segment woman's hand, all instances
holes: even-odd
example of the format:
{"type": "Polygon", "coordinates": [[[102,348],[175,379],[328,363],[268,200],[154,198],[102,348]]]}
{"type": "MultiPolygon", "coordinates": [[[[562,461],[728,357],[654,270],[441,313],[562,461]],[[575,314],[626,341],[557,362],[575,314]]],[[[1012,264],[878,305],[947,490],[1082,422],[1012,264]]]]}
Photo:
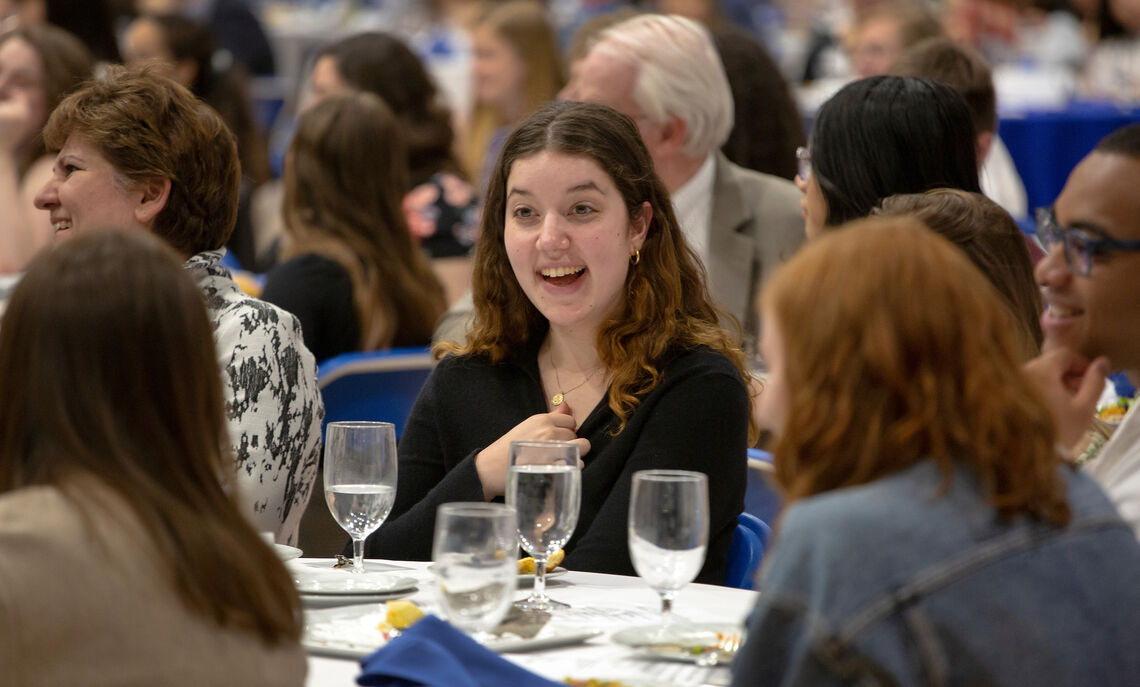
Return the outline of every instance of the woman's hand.
{"type": "Polygon", "coordinates": [[[589,441],[576,435],[576,425],[568,403],[564,402],[551,412],[533,415],[517,425],[476,456],[475,466],[483,488],[484,496],[488,501],[505,493],[510,444],[514,441],[543,440],[572,441],[578,445],[580,455],[586,455],[590,449],[589,441]]]}

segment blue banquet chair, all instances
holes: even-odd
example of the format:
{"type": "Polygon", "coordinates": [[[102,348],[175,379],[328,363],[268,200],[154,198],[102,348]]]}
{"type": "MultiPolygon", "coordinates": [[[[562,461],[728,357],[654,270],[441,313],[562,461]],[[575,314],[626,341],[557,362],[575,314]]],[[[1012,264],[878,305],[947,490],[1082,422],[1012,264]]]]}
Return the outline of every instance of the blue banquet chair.
{"type": "Polygon", "coordinates": [[[350,353],[334,356],[318,364],[318,383],[325,406],[325,423],[341,420],[369,420],[391,422],[396,426],[397,436],[401,435],[414,401],[435,364],[428,347],[414,347],[379,351],[350,353]]]}
{"type": "Polygon", "coordinates": [[[767,524],[749,513],[742,513],[738,518],[738,524],[734,532],[728,555],[728,568],[726,576],[725,586],[748,590],[753,589],[754,579],[762,559],[771,531],[767,524]]]}

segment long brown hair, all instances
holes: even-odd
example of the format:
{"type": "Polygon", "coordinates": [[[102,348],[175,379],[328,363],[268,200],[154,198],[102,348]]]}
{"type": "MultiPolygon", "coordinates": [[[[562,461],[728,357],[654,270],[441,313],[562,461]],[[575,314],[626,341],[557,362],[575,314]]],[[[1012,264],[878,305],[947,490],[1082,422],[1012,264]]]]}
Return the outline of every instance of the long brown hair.
{"type": "Polygon", "coordinates": [[[631,222],[641,216],[646,201],[653,212],[637,264],[630,267],[626,279],[626,297],[599,329],[596,344],[600,358],[613,379],[607,401],[622,427],[641,399],[661,381],[661,363],[670,349],[706,346],[727,356],[736,366],[744,379],[749,379],[743,352],[718,322],[731,317],[718,308],[709,296],[704,268],[680,232],[668,193],[657,174],[633,120],[606,106],[568,102],[551,104],[530,116],[509,136],[489,183],[473,276],[474,323],[466,345],[440,344],[436,353],[477,354],[497,363],[546,332],[547,321],[525,295],[511,268],[504,243],[507,183],[514,162],[547,151],[589,158],[608,174],[621,194],[631,222]]]}
{"type": "Polygon", "coordinates": [[[782,336],[787,402],[786,422],[775,448],[775,475],[789,503],[828,490],[868,483],[929,459],[937,463],[949,481],[954,465],[964,465],[976,475],[990,503],[1004,517],[1022,513],[1055,524],[1065,524],[1071,515],[1057,470],[1061,460],[1055,449],[1055,429],[1048,406],[1020,369],[1021,357],[1004,307],[982,275],[954,245],[911,218],[872,219],[852,223],[806,246],[770,279],[761,296],[767,319],[774,319],[782,336]]]}
{"type": "MultiPolygon", "coordinates": [[[[95,66],[95,60],[85,45],[69,32],[51,25],[28,25],[0,34],[0,44],[16,39],[26,42],[34,51],[43,65],[44,74],[42,86],[44,96],[45,118],[52,112],[66,94],[91,77],[95,66]]],[[[41,133],[43,122],[37,124],[35,136],[20,148],[21,154],[18,163],[21,177],[33,163],[47,152],[41,133]]]]}
{"type": "Polygon", "coordinates": [[[1043,337],[1040,321],[1042,307],[1041,296],[1033,274],[1033,267],[1024,236],[1011,216],[1000,205],[980,194],[954,189],[936,189],[920,194],[900,194],[886,198],[875,213],[884,216],[913,216],[960,248],[1000,294],[1008,311],[1008,326],[1015,330],[1021,359],[1026,361],[1039,355],[1043,337]]]}
{"type": "Polygon", "coordinates": [[[381,98],[392,110],[400,121],[404,134],[411,186],[415,187],[430,180],[433,174],[443,171],[461,174],[461,168],[453,152],[454,135],[451,112],[440,98],[436,87],[420,59],[400,38],[388,33],[376,32],[355,35],[326,46],[318,53],[318,57],[329,56],[334,60],[339,74],[352,88],[373,93],[381,98]]]}
{"type": "MultiPolygon", "coordinates": [[[[531,0],[509,0],[501,3],[493,4],[476,20],[474,28],[489,28],[514,51],[527,68],[523,97],[523,115],[528,114],[552,100],[565,84],[565,76],[558,51],[556,35],[548,20],[546,11],[541,4],[531,0]]],[[[475,103],[463,156],[463,161],[468,177],[483,185],[487,180],[479,178],[492,136],[498,128],[515,124],[503,119],[500,113],[488,104],[475,103]]]]}
{"type": "Polygon", "coordinates": [[[446,308],[446,297],[425,256],[414,243],[401,210],[401,200],[407,189],[407,168],[399,122],[383,101],[371,93],[353,92],[328,97],[303,114],[290,148],[285,173],[284,221],[290,240],[286,257],[303,253],[320,253],[336,261],[349,273],[353,284],[353,298],[360,324],[362,351],[399,346],[427,345],[436,321],[446,308]]]}
{"type": "Polygon", "coordinates": [[[270,642],[295,641],[300,637],[300,600],[284,567],[244,518],[218,478],[228,479],[234,472],[212,332],[201,295],[172,250],[150,233],[104,231],[78,237],[35,259],[12,296],[0,336],[0,493],[37,485],[55,485],[89,513],[94,505],[76,481],[96,478],[130,505],[150,537],[137,545],[154,553],[167,566],[176,592],[189,609],[221,624],[247,629],[270,642]]]}

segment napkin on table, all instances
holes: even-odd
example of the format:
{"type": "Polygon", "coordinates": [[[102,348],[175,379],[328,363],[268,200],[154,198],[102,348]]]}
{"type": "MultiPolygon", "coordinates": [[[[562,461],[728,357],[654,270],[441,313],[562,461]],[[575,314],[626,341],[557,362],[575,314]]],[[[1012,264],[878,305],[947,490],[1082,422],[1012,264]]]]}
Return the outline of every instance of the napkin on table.
{"type": "Polygon", "coordinates": [[[403,633],[361,661],[363,672],[357,679],[359,685],[382,687],[497,687],[504,685],[527,687],[562,687],[502,658],[436,616],[429,615],[424,617],[403,633]]]}

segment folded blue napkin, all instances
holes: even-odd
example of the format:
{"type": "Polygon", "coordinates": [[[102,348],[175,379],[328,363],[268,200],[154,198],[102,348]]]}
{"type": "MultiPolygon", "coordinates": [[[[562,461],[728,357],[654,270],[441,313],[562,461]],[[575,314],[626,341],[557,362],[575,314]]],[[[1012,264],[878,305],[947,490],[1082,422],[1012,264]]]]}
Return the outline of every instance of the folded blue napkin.
{"type": "Polygon", "coordinates": [[[499,687],[503,685],[545,687],[562,687],[502,658],[436,616],[429,615],[424,617],[403,633],[361,661],[363,672],[357,679],[358,685],[392,687],[499,687]]]}

